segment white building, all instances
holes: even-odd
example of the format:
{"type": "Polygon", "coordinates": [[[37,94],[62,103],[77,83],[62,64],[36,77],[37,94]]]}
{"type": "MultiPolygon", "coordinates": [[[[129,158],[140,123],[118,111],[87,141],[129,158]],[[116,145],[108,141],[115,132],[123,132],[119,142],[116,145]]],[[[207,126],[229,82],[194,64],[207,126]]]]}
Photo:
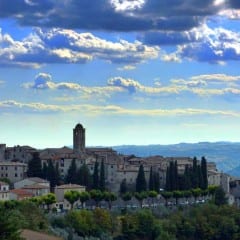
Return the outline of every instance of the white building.
{"type": "Polygon", "coordinates": [[[7,183],[0,181],[0,201],[4,201],[9,200],[9,185],[7,183]]]}

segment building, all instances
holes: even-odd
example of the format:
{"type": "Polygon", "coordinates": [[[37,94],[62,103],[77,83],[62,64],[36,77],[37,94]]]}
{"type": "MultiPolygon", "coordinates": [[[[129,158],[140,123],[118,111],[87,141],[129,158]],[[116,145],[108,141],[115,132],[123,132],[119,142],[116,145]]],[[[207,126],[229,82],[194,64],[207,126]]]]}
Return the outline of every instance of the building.
{"type": "Polygon", "coordinates": [[[4,182],[0,181],[0,201],[4,201],[9,200],[9,184],[8,184],[4,182]]]}
{"type": "MultiPolygon", "coordinates": [[[[65,185],[56,186],[55,191],[56,198],[57,200],[56,207],[60,209],[70,209],[70,203],[64,198],[64,194],[69,191],[74,190],[72,191],[82,192],[86,190],[85,186],[83,186],[75,184],[63,184],[65,185]]],[[[80,204],[79,200],[76,204],[80,204]]]]}
{"type": "Polygon", "coordinates": [[[36,177],[32,177],[30,178],[26,178],[17,182],[14,183],[14,188],[17,189],[24,188],[22,187],[29,186],[35,184],[37,184],[48,187],[49,188],[50,188],[50,184],[49,181],[46,180],[41,178],[36,177]]]}
{"type": "Polygon", "coordinates": [[[85,128],[83,128],[83,126],[79,123],[78,123],[73,130],[73,149],[75,153],[79,154],[83,154],[85,151],[85,128]]]}
{"type": "Polygon", "coordinates": [[[0,177],[3,178],[7,178],[13,183],[14,183],[23,179],[26,177],[27,168],[27,164],[22,163],[18,162],[11,162],[5,161],[1,162],[0,160],[0,177]]]}
{"type": "Polygon", "coordinates": [[[13,189],[9,191],[9,199],[12,200],[23,200],[28,199],[34,197],[34,194],[26,190],[22,189],[13,189]]]}
{"type": "Polygon", "coordinates": [[[20,189],[22,189],[27,191],[33,194],[34,198],[36,196],[43,196],[48,194],[49,192],[50,194],[50,188],[47,186],[42,185],[37,183],[34,184],[25,186],[20,189]]]}

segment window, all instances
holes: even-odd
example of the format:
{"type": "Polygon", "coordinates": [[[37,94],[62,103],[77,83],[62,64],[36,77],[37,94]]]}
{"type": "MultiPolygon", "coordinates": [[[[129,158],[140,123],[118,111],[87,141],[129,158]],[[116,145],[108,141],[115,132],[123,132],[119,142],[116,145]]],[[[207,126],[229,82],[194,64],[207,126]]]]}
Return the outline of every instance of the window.
{"type": "Polygon", "coordinates": [[[17,166],[15,166],[15,170],[17,171],[17,166]]]}
{"type": "Polygon", "coordinates": [[[8,167],[6,165],[5,170],[8,170],[8,167]]]}
{"type": "Polygon", "coordinates": [[[113,165],[111,165],[111,168],[113,168],[113,165]]]}
{"type": "Polygon", "coordinates": [[[7,174],[6,172],[5,177],[8,177],[8,173],[7,174]]]}
{"type": "Polygon", "coordinates": [[[1,169],[2,170],[5,168],[2,166],[1,169]]]}
{"type": "Polygon", "coordinates": [[[15,173],[15,177],[18,177],[18,175],[19,174],[15,173]]]}

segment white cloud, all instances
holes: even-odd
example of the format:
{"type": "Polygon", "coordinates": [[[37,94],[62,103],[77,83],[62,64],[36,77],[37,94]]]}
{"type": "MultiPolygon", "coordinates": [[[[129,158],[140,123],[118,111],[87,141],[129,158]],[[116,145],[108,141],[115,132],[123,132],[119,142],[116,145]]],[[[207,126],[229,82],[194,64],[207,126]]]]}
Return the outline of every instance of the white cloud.
{"type": "Polygon", "coordinates": [[[124,40],[120,40],[117,42],[108,41],[100,38],[90,33],[78,33],[72,30],[57,29],[53,29],[46,31],[37,28],[34,33],[19,41],[15,40],[8,34],[3,34],[0,30],[0,45],[2,46],[0,50],[0,65],[37,68],[44,64],[55,63],[85,63],[97,59],[105,60],[111,63],[123,64],[130,65],[140,63],[149,59],[153,59],[158,57],[159,47],[150,47],[138,41],[130,42],[124,40]]]}
{"type": "Polygon", "coordinates": [[[0,111],[2,112],[15,111],[19,111],[32,113],[36,112],[42,113],[47,112],[45,113],[68,112],[77,112],[82,113],[88,115],[99,115],[103,114],[118,115],[148,116],[176,116],[209,115],[213,115],[235,117],[240,117],[240,112],[234,111],[215,110],[207,109],[182,108],[170,109],[129,109],[114,105],[100,106],[87,104],[71,105],[61,105],[45,104],[37,102],[26,103],[18,102],[14,100],[8,100],[0,102],[0,111]]]}

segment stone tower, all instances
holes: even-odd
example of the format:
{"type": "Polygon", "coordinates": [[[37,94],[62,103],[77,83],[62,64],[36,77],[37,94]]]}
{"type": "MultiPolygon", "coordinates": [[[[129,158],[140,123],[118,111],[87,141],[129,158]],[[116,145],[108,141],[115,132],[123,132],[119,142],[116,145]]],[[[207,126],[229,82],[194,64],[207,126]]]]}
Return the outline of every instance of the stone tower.
{"type": "Polygon", "coordinates": [[[78,123],[73,130],[73,148],[74,152],[80,154],[85,152],[85,128],[83,128],[83,126],[79,123],[78,123]]]}

